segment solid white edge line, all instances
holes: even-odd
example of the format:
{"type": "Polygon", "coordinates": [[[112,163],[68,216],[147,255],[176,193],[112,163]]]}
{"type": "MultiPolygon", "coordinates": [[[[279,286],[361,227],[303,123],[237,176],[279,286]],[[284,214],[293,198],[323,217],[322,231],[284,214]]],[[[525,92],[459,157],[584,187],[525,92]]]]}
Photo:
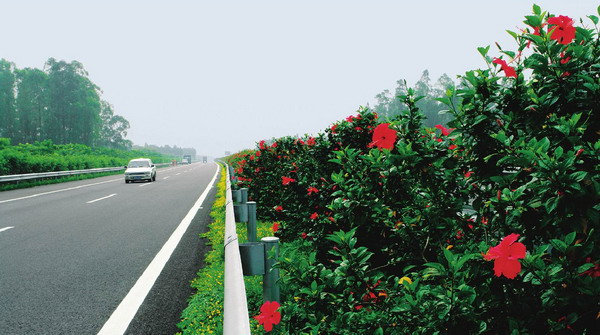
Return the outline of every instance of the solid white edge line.
{"type": "Polygon", "coordinates": [[[14,228],[14,226],[9,227],[1,228],[0,227],[0,232],[1,232],[14,228]]]}
{"type": "Polygon", "coordinates": [[[115,193],[101,198],[100,198],[85,202],[88,204],[89,204],[99,201],[107,199],[116,195],[118,194],[115,193]]]}
{"type": "Polygon", "coordinates": [[[204,191],[173,233],[172,234],[122,301],[99,332],[98,335],[110,335],[123,334],[127,329],[132,320],[168,261],[191,222],[207,196],[215,181],[220,170],[220,166],[217,163],[217,169],[212,179],[204,191]]]}

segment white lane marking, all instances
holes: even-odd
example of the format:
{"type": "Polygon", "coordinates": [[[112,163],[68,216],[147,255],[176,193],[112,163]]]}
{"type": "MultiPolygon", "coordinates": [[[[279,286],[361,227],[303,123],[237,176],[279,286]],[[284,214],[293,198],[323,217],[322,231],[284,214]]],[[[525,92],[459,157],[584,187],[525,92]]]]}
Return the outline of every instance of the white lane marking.
{"type": "Polygon", "coordinates": [[[180,175],[182,173],[178,173],[175,175],[180,175]]]}
{"type": "Polygon", "coordinates": [[[162,179],[165,180],[171,177],[169,176],[167,176],[162,179]]]}
{"type": "Polygon", "coordinates": [[[107,321],[97,335],[109,335],[124,334],[135,315],[174,251],[190,224],[196,213],[201,206],[208,194],[219,173],[220,168],[217,164],[217,169],[211,181],[176,229],[172,234],[135,284],[107,321]]]}
{"type": "Polygon", "coordinates": [[[85,203],[89,204],[99,201],[107,199],[116,195],[118,194],[115,194],[117,193],[113,194],[100,198],[94,200],[88,201],[85,203]]]}
{"type": "Polygon", "coordinates": [[[111,182],[118,181],[122,181],[122,178],[118,179],[117,179],[101,182],[83,185],[69,188],[46,192],[32,195],[23,197],[4,200],[0,201],[0,204],[15,201],[27,199],[50,194],[66,191],[78,189],[86,187],[98,185],[111,182]]]}
{"type": "Polygon", "coordinates": [[[147,183],[139,185],[139,187],[143,187],[152,184],[150,183],[147,183]]]}
{"type": "Polygon", "coordinates": [[[0,228],[0,232],[8,230],[14,228],[13,226],[10,227],[0,228]]]}

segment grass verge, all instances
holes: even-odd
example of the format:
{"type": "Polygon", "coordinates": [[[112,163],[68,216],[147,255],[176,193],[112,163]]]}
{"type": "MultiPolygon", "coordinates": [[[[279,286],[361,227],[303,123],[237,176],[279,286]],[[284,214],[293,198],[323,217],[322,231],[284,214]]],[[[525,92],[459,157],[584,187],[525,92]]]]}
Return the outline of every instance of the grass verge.
{"type": "MultiPolygon", "coordinates": [[[[185,335],[194,334],[222,334],[223,316],[223,304],[224,290],[223,286],[224,276],[224,250],[223,246],[225,223],[225,205],[226,175],[223,169],[217,185],[217,194],[210,214],[213,221],[209,226],[209,231],[201,235],[212,248],[206,255],[205,262],[205,267],[198,271],[196,278],[192,280],[191,285],[197,292],[189,298],[188,308],[184,309],[181,315],[181,320],[177,325],[182,332],[176,333],[185,335]]],[[[253,276],[251,277],[244,277],[246,288],[250,317],[257,315],[262,304],[262,276],[253,276]]],[[[257,221],[257,234],[259,238],[272,235],[271,224],[257,221]]],[[[245,224],[237,224],[238,240],[242,242],[247,240],[245,224]]],[[[263,334],[262,327],[251,317],[251,329],[253,334],[263,334]]]]}

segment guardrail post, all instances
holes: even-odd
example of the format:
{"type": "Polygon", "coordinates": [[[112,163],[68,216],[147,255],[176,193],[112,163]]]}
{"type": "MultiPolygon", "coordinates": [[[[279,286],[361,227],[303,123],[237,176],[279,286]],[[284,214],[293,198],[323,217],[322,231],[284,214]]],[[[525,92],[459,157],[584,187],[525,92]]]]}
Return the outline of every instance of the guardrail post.
{"type": "Polygon", "coordinates": [[[265,246],[265,273],[263,276],[263,301],[275,301],[280,302],[280,290],[278,281],[279,279],[279,268],[272,268],[279,256],[279,238],[275,237],[265,237],[261,239],[265,246]],[[271,257],[268,256],[272,252],[271,257]]]}
{"type": "Polygon", "coordinates": [[[241,194],[241,190],[237,189],[239,190],[232,190],[232,195],[234,203],[242,203],[241,198],[242,200],[241,194]]]}
{"type": "Polygon", "coordinates": [[[261,242],[250,242],[246,243],[240,243],[239,246],[242,265],[243,272],[244,276],[263,275],[265,274],[265,245],[261,242]]]}
{"type": "Polygon", "coordinates": [[[255,201],[251,201],[247,202],[248,213],[247,230],[247,240],[250,242],[256,242],[257,240],[257,232],[256,211],[257,205],[255,201]]]}
{"type": "Polygon", "coordinates": [[[234,213],[236,222],[244,222],[242,223],[248,222],[248,216],[247,193],[248,188],[243,188],[238,190],[232,191],[232,196],[235,193],[234,201],[239,203],[234,204],[234,213]]]}
{"type": "Polygon", "coordinates": [[[240,189],[241,193],[241,200],[240,202],[245,204],[246,203],[248,202],[248,188],[242,188],[240,189]]]}

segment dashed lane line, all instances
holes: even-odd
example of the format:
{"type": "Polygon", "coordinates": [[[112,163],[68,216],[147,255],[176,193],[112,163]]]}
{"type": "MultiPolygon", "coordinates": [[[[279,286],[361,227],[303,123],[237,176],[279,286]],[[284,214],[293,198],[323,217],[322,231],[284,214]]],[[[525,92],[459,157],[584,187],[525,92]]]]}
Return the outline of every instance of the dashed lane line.
{"type": "Polygon", "coordinates": [[[103,200],[110,198],[118,194],[115,193],[104,197],[99,198],[94,200],[88,201],[85,203],[89,204],[97,202],[103,200]]]}
{"type": "Polygon", "coordinates": [[[0,232],[1,232],[14,228],[13,226],[10,227],[0,228],[0,232]]]}

